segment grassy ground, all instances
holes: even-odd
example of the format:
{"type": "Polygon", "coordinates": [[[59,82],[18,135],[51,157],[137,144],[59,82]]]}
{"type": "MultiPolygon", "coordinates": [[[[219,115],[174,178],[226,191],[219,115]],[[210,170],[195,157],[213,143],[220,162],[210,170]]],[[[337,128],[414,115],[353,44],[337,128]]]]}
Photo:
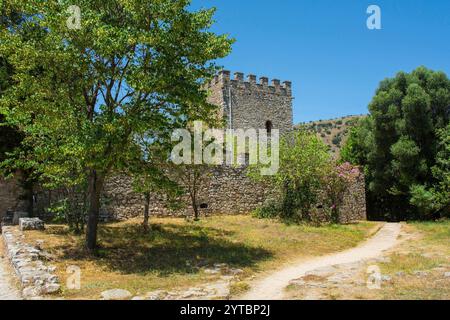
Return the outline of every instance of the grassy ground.
{"type": "Polygon", "coordinates": [[[281,264],[295,258],[321,255],[345,249],[356,245],[374,232],[377,224],[367,222],[344,226],[327,226],[318,228],[307,226],[288,226],[274,221],[260,220],[247,216],[222,216],[206,218],[198,222],[189,222],[182,219],[153,219],[151,232],[144,234],[140,226],[140,220],[103,225],[99,229],[99,240],[100,248],[97,256],[89,255],[83,248],[83,237],[69,234],[65,227],[56,225],[48,226],[45,232],[34,231],[25,233],[28,241],[44,240],[43,248],[53,255],[55,259],[51,263],[57,267],[57,272],[63,286],[62,296],[71,299],[81,298],[98,299],[102,291],[115,288],[126,289],[136,295],[159,289],[170,290],[178,289],[216,280],[219,276],[204,273],[204,267],[219,263],[225,263],[234,268],[239,268],[244,271],[243,278],[248,278],[258,271],[276,268],[281,264]],[[67,277],[66,270],[71,264],[81,268],[81,290],[77,291],[68,290],[65,286],[67,277]]]}
{"type": "Polygon", "coordinates": [[[390,256],[390,261],[380,264],[381,272],[390,276],[392,280],[386,283],[380,291],[374,293],[376,298],[385,299],[441,299],[450,300],[450,278],[444,278],[444,272],[450,272],[450,220],[439,222],[412,223],[405,226],[406,238],[399,251],[390,256]]]}

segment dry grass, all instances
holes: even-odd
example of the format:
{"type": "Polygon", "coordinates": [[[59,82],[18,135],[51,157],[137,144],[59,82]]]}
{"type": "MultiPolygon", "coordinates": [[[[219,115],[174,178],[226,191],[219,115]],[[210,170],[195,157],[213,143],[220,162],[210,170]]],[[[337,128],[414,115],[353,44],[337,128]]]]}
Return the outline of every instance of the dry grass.
{"type": "Polygon", "coordinates": [[[321,255],[345,249],[356,245],[374,231],[376,224],[367,222],[344,226],[329,226],[317,228],[308,226],[290,226],[274,221],[260,220],[247,216],[223,216],[206,218],[199,222],[188,222],[183,219],[153,219],[151,232],[144,234],[140,226],[140,220],[103,225],[99,229],[99,249],[95,257],[84,250],[83,237],[69,234],[64,226],[50,225],[45,232],[34,231],[26,233],[27,241],[44,240],[44,248],[54,256],[54,264],[63,285],[63,297],[71,299],[98,299],[102,291],[115,288],[126,289],[136,295],[159,289],[172,290],[216,280],[221,275],[212,275],[204,273],[202,267],[220,263],[225,263],[235,268],[243,269],[245,278],[261,270],[272,269],[289,260],[295,258],[321,255]],[[82,288],[78,291],[68,290],[65,286],[67,267],[72,265],[80,267],[82,272],[82,288]]]}
{"type": "MultiPolygon", "coordinates": [[[[450,272],[450,220],[440,222],[430,222],[403,224],[402,243],[389,254],[387,262],[370,262],[361,266],[351,278],[337,285],[330,283],[325,279],[326,288],[317,288],[293,285],[288,288],[288,294],[290,299],[304,299],[311,296],[315,299],[325,299],[330,300],[334,299],[365,300],[369,299],[376,300],[450,300],[450,278],[444,276],[444,272],[450,272]],[[368,265],[377,265],[385,279],[382,283],[380,289],[370,290],[366,287],[367,275],[367,269],[368,265]]],[[[304,277],[305,282],[323,282],[316,278],[304,277]]]]}
{"type": "MultiPolygon", "coordinates": [[[[4,265],[5,271],[9,274],[14,275],[15,273],[14,269],[10,263],[8,263],[9,259],[6,253],[6,249],[0,232],[0,255],[4,260],[4,265]]],[[[10,277],[11,285],[13,287],[20,288],[20,284],[18,278],[13,276],[10,277]]]]}
{"type": "Polygon", "coordinates": [[[376,293],[377,297],[385,299],[430,299],[434,300],[439,299],[450,300],[450,279],[442,277],[445,271],[450,272],[450,220],[449,221],[413,223],[405,226],[405,230],[408,234],[409,238],[401,245],[400,252],[395,253],[390,256],[391,261],[380,265],[382,273],[390,275],[393,279],[383,289],[376,293]],[[424,275],[417,274],[418,271],[424,273],[424,275]],[[398,276],[399,273],[404,273],[404,276],[398,276]]]}

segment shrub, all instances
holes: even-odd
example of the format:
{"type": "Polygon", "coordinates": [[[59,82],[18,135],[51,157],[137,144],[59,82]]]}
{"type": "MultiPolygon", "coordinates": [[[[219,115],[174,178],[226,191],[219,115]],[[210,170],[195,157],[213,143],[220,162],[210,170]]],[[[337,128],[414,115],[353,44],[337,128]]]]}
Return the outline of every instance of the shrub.
{"type": "Polygon", "coordinates": [[[330,167],[328,174],[324,178],[322,188],[324,192],[324,200],[325,206],[324,210],[327,215],[327,220],[337,224],[340,220],[341,210],[345,195],[351,185],[354,184],[360,175],[360,170],[356,167],[347,162],[340,165],[330,167]]]}
{"type": "Polygon", "coordinates": [[[341,140],[342,142],[342,137],[339,135],[335,136],[332,140],[332,143],[337,146],[340,146],[341,140]]]}
{"type": "Polygon", "coordinates": [[[328,147],[315,135],[304,130],[300,130],[289,134],[282,139],[280,146],[280,169],[274,176],[261,176],[259,166],[249,166],[249,175],[259,181],[263,180],[272,185],[279,195],[277,204],[257,211],[256,214],[261,217],[274,216],[278,216],[285,220],[294,221],[307,220],[311,220],[311,208],[316,204],[320,186],[331,160],[328,151],[328,147]]]}
{"type": "Polygon", "coordinates": [[[273,201],[266,205],[262,207],[256,209],[252,214],[253,217],[261,219],[267,219],[279,217],[281,210],[279,204],[273,201]]]}

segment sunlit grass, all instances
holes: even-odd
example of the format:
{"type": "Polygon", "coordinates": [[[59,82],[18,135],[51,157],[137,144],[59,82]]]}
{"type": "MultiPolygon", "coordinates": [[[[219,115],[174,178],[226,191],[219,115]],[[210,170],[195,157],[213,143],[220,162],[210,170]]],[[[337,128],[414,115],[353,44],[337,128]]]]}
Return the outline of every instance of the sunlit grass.
{"type": "Polygon", "coordinates": [[[58,277],[62,280],[64,298],[99,298],[102,291],[115,288],[126,289],[136,295],[159,289],[171,290],[189,287],[196,284],[217,280],[221,275],[207,274],[202,271],[202,267],[224,262],[232,267],[243,269],[245,278],[259,271],[273,269],[292,259],[321,255],[355,246],[375,230],[378,224],[365,222],[359,224],[316,227],[304,225],[286,225],[277,221],[263,220],[241,215],[242,216],[218,216],[205,218],[198,222],[189,222],[184,219],[167,218],[153,219],[151,232],[144,233],[140,225],[141,221],[136,219],[125,222],[101,225],[99,231],[99,248],[95,256],[88,253],[84,248],[83,237],[70,234],[64,226],[50,225],[45,232],[34,231],[26,234],[29,242],[40,239],[44,240],[44,248],[55,256],[53,263],[57,268],[58,277]],[[68,275],[65,271],[70,264],[81,267],[82,290],[78,291],[71,291],[66,288],[65,281],[68,275]]]}

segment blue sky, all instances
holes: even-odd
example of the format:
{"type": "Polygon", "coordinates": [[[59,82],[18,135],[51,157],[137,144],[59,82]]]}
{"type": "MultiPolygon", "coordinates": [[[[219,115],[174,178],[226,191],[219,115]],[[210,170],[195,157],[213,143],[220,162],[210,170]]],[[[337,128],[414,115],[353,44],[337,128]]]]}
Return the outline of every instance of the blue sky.
{"type": "Polygon", "coordinates": [[[410,71],[421,65],[443,71],[450,75],[450,1],[445,0],[289,0],[193,0],[193,7],[217,7],[216,20],[213,30],[218,33],[228,33],[237,40],[230,55],[219,63],[232,72],[239,71],[293,82],[294,106],[294,122],[325,119],[354,114],[367,113],[367,107],[381,79],[395,75],[399,70],[410,71]],[[370,30],[366,27],[367,7],[372,4],[380,6],[382,14],[382,30],[370,30]]]}

